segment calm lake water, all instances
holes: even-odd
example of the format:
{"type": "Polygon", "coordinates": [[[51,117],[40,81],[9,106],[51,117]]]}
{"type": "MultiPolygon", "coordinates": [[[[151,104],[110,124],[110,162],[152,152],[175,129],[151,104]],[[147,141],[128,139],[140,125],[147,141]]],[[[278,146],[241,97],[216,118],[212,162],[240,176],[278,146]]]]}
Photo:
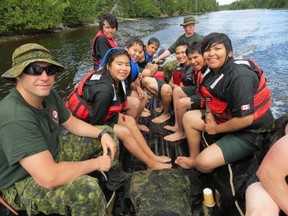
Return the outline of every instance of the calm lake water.
{"type": "MultiPolygon", "coordinates": [[[[196,31],[202,35],[206,35],[212,32],[222,32],[227,34],[231,38],[233,46],[235,58],[251,58],[255,60],[264,71],[269,86],[271,90],[273,99],[272,110],[275,117],[288,113],[288,90],[286,89],[288,77],[286,71],[288,56],[288,10],[266,10],[249,10],[227,11],[214,12],[195,16],[200,21],[196,26],[196,31]]],[[[91,55],[91,43],[98,30],[95,26],[93,27],[87,27],[71,31],[31,37],[17,40],[2,42],[0,44],[0,72],[1,74],[11,67],[11,57],[15,48],[25,43],[32,42],[38,43],[48,48],[59,62],[66,66],[65,72],[58,75],[55,87],[63,98],[67,95],[75,84],[88,72],[93,69],[91,55]]],[[[143,40],[145,44],[151,36],[156,37],[161,41],[161,45],[160,49],[166,49],[172,43],[184,32],[180,25],[183,20],[183,16],[170,18],[124,22],[119,24],[119,29],[116,36],[119,45],[123,45],[128,37],[133,35],[140,36],[143,40]]],[[[13,84],[0,79],[0,100],[8,93],[13,84]]]]}

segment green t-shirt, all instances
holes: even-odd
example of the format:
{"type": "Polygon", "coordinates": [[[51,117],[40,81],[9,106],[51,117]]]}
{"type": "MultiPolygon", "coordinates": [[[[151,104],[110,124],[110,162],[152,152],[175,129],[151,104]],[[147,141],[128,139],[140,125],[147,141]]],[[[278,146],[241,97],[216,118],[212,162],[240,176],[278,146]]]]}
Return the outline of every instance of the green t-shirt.
{"type": "Polygon", "coordinates": [[[70,114],[63,102],[54,90],[51,91],[50,95],[45,98],[43,102],[43,109],[37,109],[31,106],[26,102],[15,88],[0,102],[0,171],[0,189],[4,189],[12,185],[16,182],[29,176],[28,172],[20,165],[19,160],[45,150],[49,150],[55,159],[58,149],[58,131],[61,124],[68,120],[70,114]]]}
{"type": "Polygon", "coordinates": [[[185,34],[184,34],[179,37],[178,38],[168,49],[169,50],[171,54],[175,53],[175,50],[178,43],[183,43],[183,42],[187,44],[192,44],[193,42],[197,42],[202,40],[203,38],[203,36],[195,32],[192,36],[188,37],[185,37],[185,34]]]}

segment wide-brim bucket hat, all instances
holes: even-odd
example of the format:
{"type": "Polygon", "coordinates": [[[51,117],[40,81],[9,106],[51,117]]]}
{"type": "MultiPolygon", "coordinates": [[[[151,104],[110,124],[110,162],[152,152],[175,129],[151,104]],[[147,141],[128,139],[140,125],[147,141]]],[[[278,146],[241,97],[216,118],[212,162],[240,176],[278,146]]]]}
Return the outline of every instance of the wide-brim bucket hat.
{"type": "Polygon", "coordinates": [[[182,25],[181,23],[180,26],[185,26],[189,24],[197,24],[200,22],[196,21],[195,17],[190,15],[191,16],[188,16],[184,17],[182,25]]]}
{"type": "Polygon", "coordinates": [[[45,62],[55,66],[59,68],[59,72],[63,71],[64,70],[64,66],[57,62],[53,60],[52,56],[49,50],[42,46],[38,44],[34,43],[29,43],[23,45],[19,47],[13,52],[12,59],[12,68],[5,72],[1,77],[9,79],[14,79],[20,75],[28,65],[34,62],[45,62]]]}

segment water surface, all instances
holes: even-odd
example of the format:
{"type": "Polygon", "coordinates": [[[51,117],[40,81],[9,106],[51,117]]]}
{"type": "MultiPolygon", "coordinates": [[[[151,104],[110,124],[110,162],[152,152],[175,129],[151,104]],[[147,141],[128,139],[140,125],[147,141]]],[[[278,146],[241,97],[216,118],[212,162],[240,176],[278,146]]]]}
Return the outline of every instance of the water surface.
{"type": "MultiPolygon", "coordinates": [[[[255,10],[219,11],[195,16],[199,22],[196,26],[196,31],[202,35],[206,35],[212,32],[222,32],[227,34],[231,38],[234,51],[234,56],[238,58],[251,58],[255,60],[264,71],[269,86],[271,90],[273,99],[272,110],[275,117],[288,113],[288,94],[287,85],[288,75],[285,71],[287,65],[288,53],[288,10],[266,10],[261,9],[255,10]]],[[[11,64],[11,57],[15,48],[25,43],[32,42],[39,43],[51,50],[57,60],[67,67],[65,72],[58,75],[55,87],[63,98],[67,96],[77,81],[93,68],[91,56],[91,43],[98,30],[94,25],[76,30],[32,37],[0,43],[0,72],[1,74],[10,68],[11,64]]],[[[117,41],[122,47],[129,36],[140,36],[146,44],[150,37],[156,37],[161,41],[161,45],[160,49],[166,49],[172,43],[183,33],[183,29],[180,25],[183,21],[183,16],[178,17],[124,22],[119,24],[119,29],[117,33],[117,41]]],[[[0,78],[0,100],[6,95],[14,84],[6,82],[0,78]]]]}

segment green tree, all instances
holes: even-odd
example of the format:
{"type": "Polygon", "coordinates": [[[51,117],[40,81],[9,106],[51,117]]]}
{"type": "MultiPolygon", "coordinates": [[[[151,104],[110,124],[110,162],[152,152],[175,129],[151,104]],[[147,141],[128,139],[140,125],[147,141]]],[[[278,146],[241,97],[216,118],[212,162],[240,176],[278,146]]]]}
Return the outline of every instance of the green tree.
{"type": "Polygon", "coordinates": [[[22,1],[14,0],[5,0],[0,3],[1,9],[0,13],[1,21],[1,29],[0,29],[2,33],[15,32],[24,32],[28,30],[45,30],[57,28],[61,23],[61,21],[66,4],[61,1],[55,0],[20,0],[22,1]]]}
{"type": "Polygon", "coordinates": [[[80,0],[69,0],[68,3],[68,7],[65,9],[63,18],[62,20],[64,25],[70,27],[77,26],[85,24],[92,23],[95,21],[95,17],[97,17],[96,10],[96,1],[94,0],[84,0],[86,1],[80,0]]]}

